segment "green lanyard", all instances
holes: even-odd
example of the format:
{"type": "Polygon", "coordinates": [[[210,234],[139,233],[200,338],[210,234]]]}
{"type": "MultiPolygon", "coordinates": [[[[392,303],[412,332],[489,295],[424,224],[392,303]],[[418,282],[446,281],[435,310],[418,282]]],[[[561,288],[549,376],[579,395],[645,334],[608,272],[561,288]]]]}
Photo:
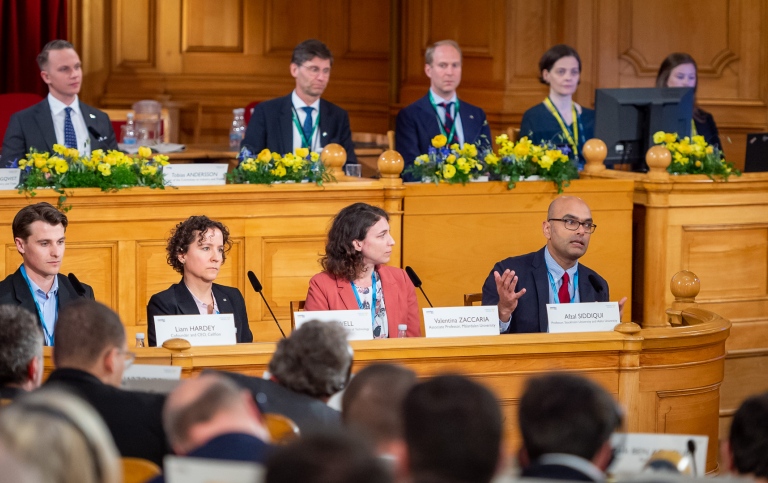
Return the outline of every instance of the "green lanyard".
{"type": "Polygon", "coordinates": [[[694,120],[692,118],[691,123],[691,137],[696,136],[698,135],[694,120]]]}
{"type": "Polygon", "coordinates": [[[441,134],[445,135],[447,139],[447,144],[451,144],[455,134],[456,126],[456,121],[459,115],[459,111],[460,105],[458,98],[456,100],[456,107],[453,124],[451,128],[450,133],[447,133],[445,126],[439,115],[438,107],[433,97],[431,89],[429,92],[429,99],[432,106],[435,111],[439,127],[440,127],[441,134]]]}
{"type": "Polygon", "coordinates": [[[292,118],[295,125],[298,131],[302,141],[302,147],[305,147],[311,150],[312,149],[311,142],[315,135],[317,128],[319,124],[320,115],[319,108],[316,118],[312,131],[308,139],[304,133],[303,128],[299,122],[297,112],[294,106],[292,104],[292,118]]]}
{"type": "Polygon", "coordinates": [[[579,137],[578,128],[578,114],[572,101],[572,115],[573,137],[567,128],[559,112],[548,96],[543,102],[552,115],[554,116],[559,124],[568,144],[570,144],[573,150],[575,157],[578,159],[579,154],[578,149],[578,141],[579,137]]]}

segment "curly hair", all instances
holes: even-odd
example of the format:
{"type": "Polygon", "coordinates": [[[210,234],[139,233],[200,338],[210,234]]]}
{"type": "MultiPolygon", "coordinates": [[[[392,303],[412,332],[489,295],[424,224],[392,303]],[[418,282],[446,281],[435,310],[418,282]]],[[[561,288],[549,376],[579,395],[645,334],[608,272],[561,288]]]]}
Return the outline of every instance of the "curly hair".
{"type": "Polygon", "coordinates": [[[337,214],[328,233],[325,254],[320,260],[320,264],[325,271],[337,277],[352,281],[356,279],[362,271],[364,263],[362,253],[354,248],[353,241],[365,239],[370,228],[383,218],[389,221],[389,215],[381,208],[364,203],[355,203],[344,208],[337,214]]]}
{"type": "Polygon", "coordinates": [[[183,275],[184,271],[184,266],[179,259],[179,255],[185,254],[193,242],[203,243],[205,234],[210,229],[219,229],[223,234],[224,252],[222,255],[222,265],[226,259],[226,253],[231,249],[232,243],[229,238],[229,231],[225,225],[218,221],[212,220],[203,214],[198,216],[192,216],[177,225],[172,231],[167,243],[167,263],[177,272],[183,275]]]}

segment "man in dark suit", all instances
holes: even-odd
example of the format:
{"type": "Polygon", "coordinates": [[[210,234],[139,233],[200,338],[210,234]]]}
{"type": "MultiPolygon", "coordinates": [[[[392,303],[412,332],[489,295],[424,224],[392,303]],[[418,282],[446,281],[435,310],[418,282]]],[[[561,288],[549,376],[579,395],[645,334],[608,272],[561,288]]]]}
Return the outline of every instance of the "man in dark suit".
{"type": "Polygon", "coordinates": [[[255,107],[241,145],[256,155],[265,148],[283,155],[304,147],[316,152],[321,152],[326,145],[332,143],[340,144],[347,151],[347,163],[357,163],[352,141],[348,115],[345,110],[321,98],[330,78],[333,57],[327,46],[319,40],[311,39],[298,44],[294,50],[290,66],[291,75],[295,78],[296,88],[289,95],[260,103],[255,107]]]}
{"type": "MultiPolygon", "coordinates": [[[[482,305],[498,305],[500,333],[517,333],[548,332],[547,303],[605,302],[609,300],[608,283],[594,271],[577,262],[586,253],[591,235],[596,228],[589,208],[583,200],[569,196],[561,196],[551,203],[548,210],[547,220],[543,222],[543,232],[548,244],[539,251],[516,257],[511,257],[497,263],[491,271],[483,287],[482,305]],[[517,287],[522,287],[519,291],[515,291],[517,287]]],[[[626,296],[619,301],[619,308],[623,311],[626,296]]]]}
{"type": "Polygon", "coordinates": [[[582,377],[568,374],[551,374],[529,379],[520,402],[518,415],[522,444],[518,457],[523,477],[579,481],[605,481],[604,472],[613,460],[613,452],[610,443],[611,435],[622,426],[622,414],[610,394],[597,384],[582,377]]]}
{"type": "Polygon", "coordinates": [[[59,274],[65,248],[65,233],[68,221],[66,216],[48,203],[42,202],[22,208],[16,215],[12,223],[12,231],[17,249],[22,256],[23,262],[17,271],[5,278],[0,284],[0,305],[20,305],[35,316],[44,334],[44,345],[54,345],[54,332],[59,309],[74,300],[82,298],[94,299],[92,287],[80,283],[74,276],[70,278],[59,274]]]}
{"type": "Polygon", "coordinates": [[[102,304],[88,300],[78,300],[64,307],[60,314],[56,335],[56,345],[52,355],[55,368],[43,387],[54,387],[72,392],[93,406],[105,422],[121,455],[125,457],[137,457],[150,460],[161,466],[164,455],[169,453],[162,424],[162,411],[165,395],[122,390],[120,386],[124,370],[132,363],[135,355],[128,351],[124,327],[116,313],[102,304]]]}
{"type": "Polygon", "coordinates": [[[43,335],[34,317],[30,312],[19,306],[4,305],[0,307],[0,399],[5,401],[14,399],[19,396],[40,386],[43,374],[43,335]]]}
{"type": "Polygon", "coordinates": [[[108,116],[103,112],[79,101],[78,96],[82,80],[82,72],[80,59],[72,44],[63,40],[55,40],[47,43],[37,58],[43,81],[48,85],[49,91],[47,98],[29,108],[14,114],[9,121],[2,147],[3,160],[12,162],[24,157],[32,147],[39,151],[52,152],[54,143],[78,149],[82,157],[90,155],[91,151],[97,149],[118,149],[113,129],[108,116]]]}
{"type": "MultiPolygon", "coordinates": [[[[396,119],[396,149],[403,157],[406,168],[412,165],[417,156],[427,153],[433,137],[442,133],[448,140],[448,145],[455,143],[490,144],[490,130],[483,110],[464,101],[459,102],[456,92],[461,80],[462,62],[462,53],[458,44],[452,40],[444,40],[435,43],[426,50],[425,59],[425,73],[430,78],[431,86],[427,95],[401,110],[396,119]]],[[[421,181],[411,179],[408,175],[403,175],[405,181],[421,181]]]]}

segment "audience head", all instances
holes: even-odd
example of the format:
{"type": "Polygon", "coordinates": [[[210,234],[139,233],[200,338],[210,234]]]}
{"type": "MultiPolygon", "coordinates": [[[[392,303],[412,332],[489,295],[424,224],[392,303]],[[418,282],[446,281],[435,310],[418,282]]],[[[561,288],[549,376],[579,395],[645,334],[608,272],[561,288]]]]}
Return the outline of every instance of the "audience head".
{"type": "Polygon", "coordinates": [[[60,483],[116,483],[122,481],[122,476],[118,453],[107,428],[94,409],[78,398],[68,393],[47,389],[43,389],[29,394],[0,411],[0,439],[11,453],[31,468],[39,471],[42,481],[60,483]]]}
{"type": "Polygon", "coordinates": [[[452,40],[442,40],[431,45],[426,49],[425,56],[425,73],[430,79],[431,83],[431,87],[441,98],[448,99],[453,96],[461,81],[463,57],[461,49],[458,43],[452,40]]]}
{"type": "Polygon", "coordinates": [[[768,392],[748,398],[744,401],[734,415],[731,425],[730,432],[726,445],[724,459],[726,468],[737,474],[763,479],[768,478],[768,392]]]}
{"type": "Polygon", "coordinates": [[[332,433],[317,433],[303,437],[288,445],[279,449],[267,462],[266,483],[355,483],[364,481],[368,483],[388,483],[393,481],[392,476],[381,459],[376,457],[366,443],[349,434],[330,432],[332,433]]]}
{"type": "Polygon", "coordinates": [[[346,280],[353,281],[366,274],[370,276],[369,270],[376,265],[385,264],[389,261],[395,241],[390,233],[389,216],[383,209],[364,203],[355,203],[342,209],[335,217],[329,230],[325,253],[320,262],[324,270],[335,276],[346,280]]]}
{"type": "Polygon", "coordinates": [[[656,87],[692,87],[695,89],[697,85],[697,65],[694,59],[687,53],[673,53],[666,57],[659,68],[656,81],[656,87]]]}
{"type": "Polygon", "coordinates": [[[0,386],[8,386],[17,387],[29,391],[40,386],[43,373],[43,334],[35,317],[28,311],[20,306],[6,305],[0,305],[0,386]]]}
{"type": "Polygon", "coordinates": [[[224,262],[232,244],[229,238],[229,230],[220,222],[209,219],[206,215],[192,216],[177,225],[172,231],[167,243],[167,262],[174,270],[186,277],[192,277],[211,282],[216,278],[220,267],[224,262]]]}
{"type": "Polygon", "coordinates": [[[415,385],[408,393],[403,404],[403,418],[409,470],[414,480],[455,482],[488,482],[493,478],[500,461],[502,433],[502,416],[497,399],[487,388],[465,377],[456,375],[443,375],[415,385]]]}
{"type": "Polygon", "coordinates": [[[49,91],[54,97],[66,104],[70,104],[79,92],[82,79],[82,68],[80,59],[72,44],[64,40],[54,40],[47,43],[37,57],[37,61],[43,81],[48,85],[49,91]]]}
{"type": "Polygon", "coordinates": [[[34,281],[39,277],[50,277],[58,274],[65,249],[65,233],[68,223],[67,217],[46,201],[26,206],[17,213],[12,223],[12,231],[16,248],[22,256],[27,273],[34,281]]]}
{"type": "Polygon", "coordinates": [[[315,39],[310,39],[302,42],[295,47],[291,60],[290,71],[296,82],[296,94],[309,105],[317,100],[323,93],[329,81],[333,59],[332,53],[324,43],[315,39]]]}
{"type": "Polygon", "coordinates": [[[321,399],[326,399],[344,388],[347,382],[352,363],[352,350],[348,344],[345,330],[339,324],[309,321],[291,333],[289,337],[279,341],[269,365],[269,371],[279,384],[295,392],[321,399]]]}
{"type": "Polygon", "coordinates": [[[236,383],[217,373],[206,373],[196,378],[188,379],[172,391],[166,401],[163,411],[163,426],[172,448],[178,454],[186,454],[220,435],[231,433],[249,434],[265,441],[269,441],[269,433],[264,424],[261,414],[249,392],[238,387],[236,383]]]}
{"type": "Polygon", "coordinates": [[[574,222],[587,223],[593,223],[591,211],[586,203],[579,198],[571,196],[559,196],[549,205],[547,219],[542,226],[544,235],[547,240],[547,247],[551,256],[565,269],[572,267],[576,262],[580,258],[586,253],[591,236],[591,229],[587,229],[582,224],[575,225],[576,229],[572,230],[574,222]]]}
{"type": "Polygon", "coordinates": [[[610,444],[610,436],[622,425],[622,417],[617,405],[609,393],[595,383],[585,378],[572,375],[555,373],[533,378],[528,381],[519,405],[519,425],[522,437],[521,465],[526,466],[545,454],[556,453],[575,455],[590,461],[604,471],[611,461],[612,455],[610,444]]]}
{"type": "Polygon", "coordinates": [[[134,354],[128,351],[124,327],[118,315],[107,306],[91,300],[79,299],[64,306],[60,309],[55,331],[55,345],[53,349],[53,360],[57,369],[68,368],[81,370],[89,373],[100,379],[104,383],[119,387],[124,370],[133,362],[134,354]]]}
{"type": "Polygon", "coordinates": [[[575,49],[565,44],[559,44],[552,47],[543,54],[539,62],[539,79],[541,83],[549,85],[551,90],[560,95],[566,96],[574,94],[580,82],[580,76],[582,68],[580,57],[575,49]]]}

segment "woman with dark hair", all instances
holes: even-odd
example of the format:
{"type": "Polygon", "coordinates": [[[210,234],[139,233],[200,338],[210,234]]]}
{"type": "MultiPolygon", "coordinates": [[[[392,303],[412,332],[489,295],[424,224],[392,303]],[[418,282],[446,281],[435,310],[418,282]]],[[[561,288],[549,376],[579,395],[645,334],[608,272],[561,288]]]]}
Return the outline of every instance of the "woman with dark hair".
{"type": "Polygon", "coordinates": [[[328,234],[325,254],[320,261],[324,271],[311,278],[304,310],[371,310],[374,338],[396,337],[399,325],[406,324],[408,337],[420,336],[420,320],[414,286],[405,272],[401,269],[384,265],[389,262],[395,241],[390,234],[388,214],[380,208],[363,203],[356,203],[341,210],[334,219],[328,234]]]}
{"type": "Polygon", "coordinates": [[[562,44],[558,44],[549,49],[539,60],[539,81],[550,86],[549,93],[543,102],[529,109],[524,113],[521,124],[520,135],[527,136],[533,143],[549,142],[567,151],[572,161],[578,165],[580,171],[583,167],[585,162],[581,152],[584,143],[594,135],[595,114],[594,110],[585,108],[574,102],[572,98],[580,82],[580,75],[582,68],[579,55],[572,47],[562,44]]]}
{"type": "Polygon", "coordinates": [[[148,336],[149,346],[156,346],[156,337],[154,316],[160,315],[233,314],[237,333],[236,338],[237,342],[252,342],[253,338],[249,325],[243,296],[238,289],[213,283],[216,278],[230,248],[229,231],[222,223],[212,220],[205,216],[192,216],[176,226],[167,242],[167,262],[176,271],[182,275],[182,280],[167,289],[152,296],[147,306],[148,336]]]}
{"type": "MultiPolygon", "coordinates": [[[[663,60],[657,75],[656,87],[693,87],[695,94],[697,87],[697,65],[695,61],[688,53],[672,53],[663,60]]],[[[701,109],[694,102],[691,136],[700,135],[704,137],[707,143],[722,148],[717,127],[711,114],[701,109]]]]}

